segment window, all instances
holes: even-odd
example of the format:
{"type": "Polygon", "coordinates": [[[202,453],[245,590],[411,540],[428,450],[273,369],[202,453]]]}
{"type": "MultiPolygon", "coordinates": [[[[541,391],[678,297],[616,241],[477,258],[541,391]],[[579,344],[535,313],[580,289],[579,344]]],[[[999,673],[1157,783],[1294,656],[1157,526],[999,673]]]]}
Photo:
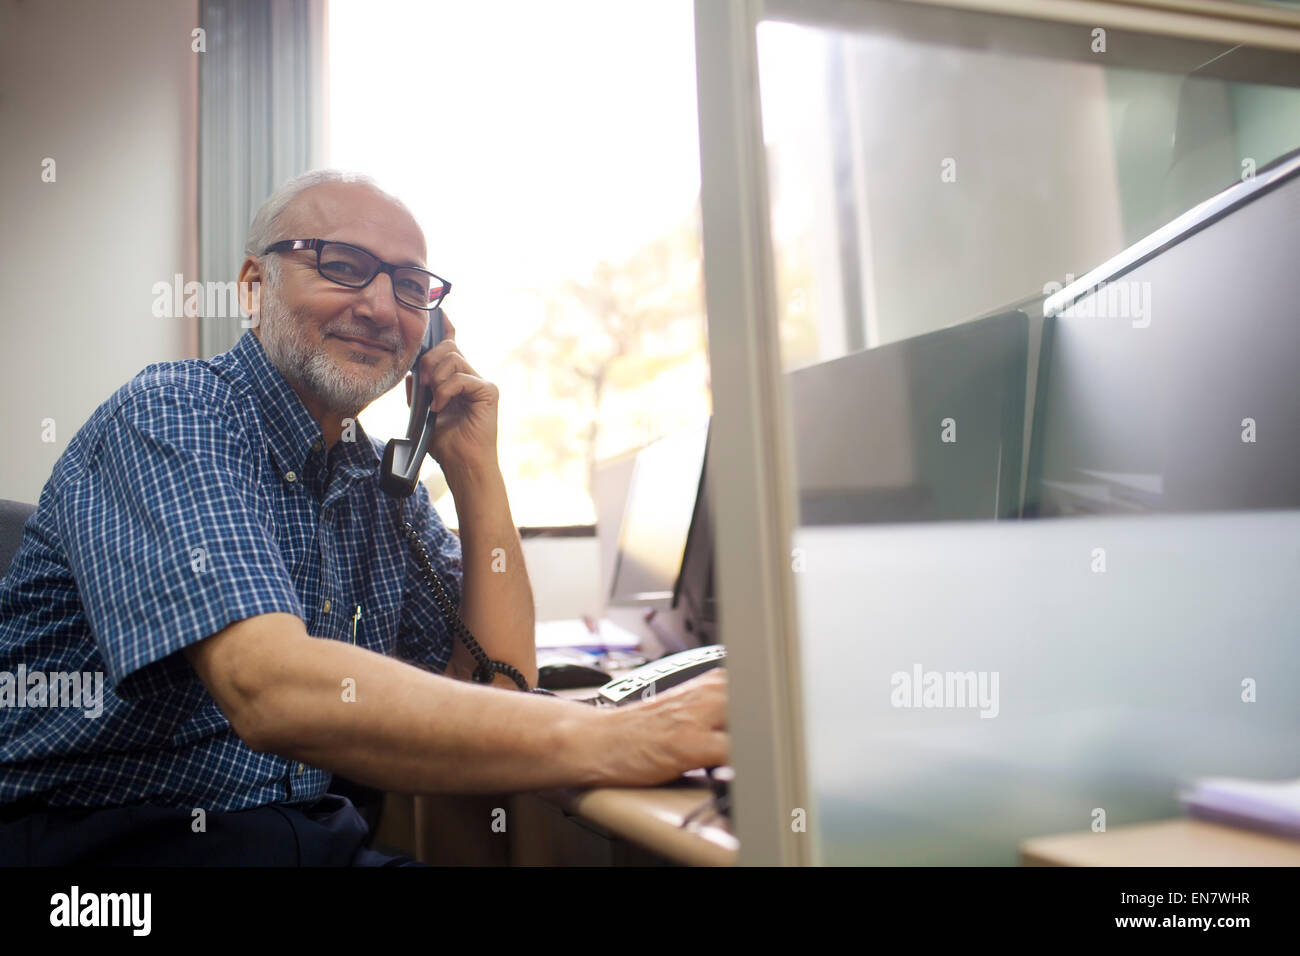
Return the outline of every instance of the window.
{"type": "MultiPolygon", "coordinates": [[[[499,454],[516,524],[524,526],[590,525],[596,520],[589,488],[593,464],[686,426],[710,410],[699,239],[699,168],[692,9],[689,0],[532,4],[331,0],[329,16],[329,165],[367,172],[409,205],[427,233],[429,267],[455,286],[445,305],[460,347],[479,374],[500,386],[499,454]],[[412,108],[426,114],[424,123],[409,123],[412,108]]],[[[361,414],[367,432],[383,439],[404,433],[407,412],[401,385],[361,414]]],[[[430,461],[425,477],[441,515],[455,527],[454,505],[438,470],[430,461]]]]}

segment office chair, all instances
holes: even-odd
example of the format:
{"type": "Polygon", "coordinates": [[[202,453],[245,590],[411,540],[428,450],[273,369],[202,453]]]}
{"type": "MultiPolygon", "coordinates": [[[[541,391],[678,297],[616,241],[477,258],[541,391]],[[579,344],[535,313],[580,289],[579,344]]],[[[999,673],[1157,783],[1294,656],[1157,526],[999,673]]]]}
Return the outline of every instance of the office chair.
{"type": "Polygon", "coordinates": [[[15,501],[0,499],[0,577],[6,572],[21,542],[25,523],[35,510],[35,506],[15,501]]]}

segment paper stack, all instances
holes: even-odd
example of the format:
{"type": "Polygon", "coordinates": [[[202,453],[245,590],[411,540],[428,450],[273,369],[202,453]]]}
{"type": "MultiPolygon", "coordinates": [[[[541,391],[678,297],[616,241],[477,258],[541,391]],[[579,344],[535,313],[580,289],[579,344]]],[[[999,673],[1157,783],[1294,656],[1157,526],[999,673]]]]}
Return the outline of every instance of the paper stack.
{"type": "Polygon", "coordinates": [[[1218,777],[1201,779],[1179,796],[1191,816],[1213,822],[1269,831],[1300,840],[1300,780],[1280,781],[1261,781],[1218,777]]]}
{"type": "Polygon", "coordinates": [[[536,622],[536,648],[576,648],[596,652],[633,649],[639,646],[640,638],[604,617],[596,621],[589,618],[570,619],[536,622]]]}

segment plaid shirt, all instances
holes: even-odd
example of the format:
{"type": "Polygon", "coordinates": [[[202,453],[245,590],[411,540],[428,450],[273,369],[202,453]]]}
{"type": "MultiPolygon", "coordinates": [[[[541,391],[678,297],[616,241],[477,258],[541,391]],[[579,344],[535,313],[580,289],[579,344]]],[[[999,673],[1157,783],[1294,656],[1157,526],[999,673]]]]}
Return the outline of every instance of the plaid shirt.
{"type": "MultiPolygon", "coordinates": [[[[96,807],[146,803],[227,811],[269,804],[312,803],[326,792],[332,774],[243,744],[180,650],[252,615],[283,611],[300,616],[312,636],[351,642],[355,628],[355,644],[441,673],[451,653],[452,639],[396,525],[397,503],[378,489],[381,443],[356,428],[355,441],[340,441],[325,455],[322,431],[249,331],[231,351],[212,358],[150,365],[96,410],[56,463],[0,591],[0,807],[25,798],[44,805],[96,807]],[[103,672],[102,714],[86,706],[41,706],[58,696],[32,697],[33,673],[103,672]],[[23,669],[28,686],[16,686],[23,669]]],[[[442,524],[422,484],[405,509],[457,603],[461,593],[461,541],[442,524]]]]}

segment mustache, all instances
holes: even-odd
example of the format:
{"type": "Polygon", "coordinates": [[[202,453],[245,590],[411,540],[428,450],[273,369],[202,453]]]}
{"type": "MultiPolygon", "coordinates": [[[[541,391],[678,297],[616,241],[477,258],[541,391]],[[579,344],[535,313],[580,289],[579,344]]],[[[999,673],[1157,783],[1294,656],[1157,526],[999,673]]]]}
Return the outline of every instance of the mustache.
{"type": "Polygon", "coordinates": [[[395,352],[400,351],[404,344],[400,336],[388,335],[377,335],[366,329],[353,329],[345,328],[331,328],[326,330],[326,334],[340,336],[347,336],[377,343],[395,352]]]}

